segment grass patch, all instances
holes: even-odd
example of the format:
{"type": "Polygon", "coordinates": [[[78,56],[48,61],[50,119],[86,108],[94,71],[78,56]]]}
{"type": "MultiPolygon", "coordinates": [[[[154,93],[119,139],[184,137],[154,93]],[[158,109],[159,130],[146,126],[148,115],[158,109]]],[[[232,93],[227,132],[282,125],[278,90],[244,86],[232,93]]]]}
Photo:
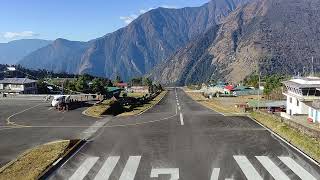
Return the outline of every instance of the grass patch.
{"type": "Polygon", "coordinates": [[[252,112],[251,115],[256,120],[272,130],[273,131],[278,134],[289,142],[294,145],[313,158],[319,162],[320,162],[320,141],[316,139],[306,135],[296,130],[291,128],[284,123],[281,122],[276,120],[270,116],[256,112],[252,112]]]}
{"type": "Polygon", "coordinates": [[[149,102],[142,105],[128,108],[130,110],[127,112],[125,112],[118,115],[119,116],[127,116],[136,115],[141,113],[147,110],[155,105],[166,95],[167,91],[162,91],[162,92],[150,101],[149,102]]]}
{"type": "Polygon", "coordinates": [[[110,106],[109,104],[111,100],[104,100],[102,103],[94,105],[88,108],[85,112],[86,115],[94,117],[99,117],[107,111],[107,110],[110,106]]]}
{"type": "Polygon", "coordinates": [[[148,93],[127,93],[127,97],[140,98],[146,95],[148,93]]]}
{"type": "Polygon", "coordinates": [[[37,179],[37,177],[51,165],[51,164],[65,153],[69,146],[70,142],[69,140],[65,140],[67,141],[54,142],[38,146],[26,152],[21,155],[15,160],[11,162],[0,170],[0,180],[16,179],[19,180],[32,180],[37,179]]]}
{"type": "Polygon", "coordinates": [[[187,94],[195,101],[196,101],[206,107],[215,111],[223,113],[239,113],[240,111],[235,107],[231,105],[226,106],[218,101],[213,99],[208,99],[204,97],[201,93],[197,92],[192,92],[186,91],[187,94]]]}

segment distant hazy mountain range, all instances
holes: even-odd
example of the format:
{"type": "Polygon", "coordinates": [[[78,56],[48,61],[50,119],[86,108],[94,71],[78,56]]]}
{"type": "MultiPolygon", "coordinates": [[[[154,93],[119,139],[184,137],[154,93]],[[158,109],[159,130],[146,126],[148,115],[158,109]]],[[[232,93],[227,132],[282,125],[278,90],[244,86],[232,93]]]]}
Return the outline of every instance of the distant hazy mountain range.
{"type": "Polygon", "coordinates": [[[183,84],[206,81],[212,79],[224,79],[229,81],[238,82],[254,72],[259,71],[265,74],[276,73],[283,73],[294,74],[298,72],[307,72],[311,70],[311,57],[314,56],[315,60],[314,67],[320,71],[320,63],[316,60],[320,58],[320,0],[213,0],[200,7],[173,9],[160,8],[152,10],[142,15],[127,26],[105,36],[86,42],[79,42],[57,39],[51,44],[34,51],[22,59],[19,64],[32,69],[44,68],[58,72],[83,73],[88,73],[93,75],[113,78],[119,74],[124,80],[137,76],[149,75],[156,80],[165,84],[183,84]]]}
{"type": "Polygon", "coordinates": [[[48,46],[40,49],[30,54],[18,63],[28,68],[44,68],[56,71],[64,71],[72,73],[88,73],[98,76],[114,77],[119,74],[124,80],[136,76],[141,76],[153,69],[153,67],[166,59],[179,48],[219,23],[226,16],[246,0],[214,0],[200,7],[173,9],[160,8],[152,10],[142,15],[126,27],[120,29],[114,32],[88,42],[73,42],[66,40],[59,39],[48,46]]]}
{"type": "Polygon", "coordinates": [[[36,39],[22,39],[24,40],[19,40],[13,41],[6,43],[0,43],[0,64],[15,64],[25,56],[38,49],[42,47],[46,46],[51,43],[51,41],[36,39]]]}

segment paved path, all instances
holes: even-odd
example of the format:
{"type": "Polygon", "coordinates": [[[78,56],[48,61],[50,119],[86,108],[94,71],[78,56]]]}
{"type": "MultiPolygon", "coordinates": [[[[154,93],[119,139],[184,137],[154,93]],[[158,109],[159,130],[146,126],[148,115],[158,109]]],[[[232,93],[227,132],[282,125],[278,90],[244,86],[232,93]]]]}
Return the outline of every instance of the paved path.
{"type": "Polygon", "coordinates": [[[138,180],[216,180],[247,179],[251,180],[268,179],[302,179],[311,180],[320,179],[320,168],[310,160],[262,127],[247,117],[225,116],[205,108],[188,97],[183,91],[178,89],[170,91],[160,103],[142,115],[128,118],[118,118],[107,122],[85,146],[49,178],[52,179],[74,179],[79,180],[83,179],[138,180]]]}

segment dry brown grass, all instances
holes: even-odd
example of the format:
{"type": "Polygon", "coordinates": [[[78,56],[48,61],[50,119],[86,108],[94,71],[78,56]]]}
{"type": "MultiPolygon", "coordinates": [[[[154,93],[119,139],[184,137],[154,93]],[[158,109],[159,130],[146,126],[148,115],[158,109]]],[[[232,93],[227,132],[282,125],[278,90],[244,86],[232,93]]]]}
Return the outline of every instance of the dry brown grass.
{"type": "Polygon", "coordinates": [[[167,91],[163,91],[151,101],[147,102],[149,103],[144,104],[141,106],[136,107],[131,111],[122,113],[117,116],[128,116],[137,115],[144,112],[152,107],[157,104],[158,104],[161,99],[166,95],[167,91]]]}
{"type": "Polygon", "coordinates": [[[320,162],[320,141],[314,138],[308,136],[287,126],[286,124],[278,121],[274,119],[270,116],[256,112],[251,113],[252,117],[262,124],[278,134],[289,142],[294,145],[313,158],[319,162],[320,162]]]}
{"type": "MultiPolygon", "coordinates": [[[[235,104],[228,105],[219,100],[213,99],[209,99],[204,97],[201,93],[195,92],[186,92],[191,98],[204,106],[215,111],[222,113],[239,113],[240,111],[235,106],[235,104]]],[[[218,97],[217,99],[219,99],[218,97]]]]}
{"type": "Polygon", "coordinates": [[[0,180],[7,180],[11,179],[20,180],[32,180],[36,179],[40,174],[56,160],[64,154],[70,143],[67,139],[66,141],[54,142],[38,146],[26,152],[21,155],[15,160],[11,162],[6,166],[1,169],[0,176],[0,180]]]}
{"type": "Polygon", "coordinates": [[[98,104],[90,107],[86,110],[84,114],[92,117],[101,117],[101,116],[110,106],[109,107],[110,100],[105,100],[100,104],[98,104]]]}
{"type": "Polygon", "coordinates": [[[129,97],[140,98],[146,95],[148,93],[127,93],[128,98],[129,97]]]}

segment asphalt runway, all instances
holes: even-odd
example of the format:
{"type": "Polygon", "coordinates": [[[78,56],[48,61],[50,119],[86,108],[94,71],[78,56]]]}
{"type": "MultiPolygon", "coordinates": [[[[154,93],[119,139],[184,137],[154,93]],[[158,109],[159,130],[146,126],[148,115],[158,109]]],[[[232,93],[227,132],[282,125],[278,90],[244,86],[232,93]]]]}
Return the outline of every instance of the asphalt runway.
{"type": "Polygon", "coordinates": [[[28,149],[41,144],[57,140],[68,139],[77,139],[82,137],[85,130],[97,121],[97,119],[85,116],[80,113],[85,109],[85,107],[67,112],[60,112],[50,107],[50,102],[44,102],[43,100],[39,100],[24,98],[1,98],[0,102],[0,166],[1,166],[16,158],[20,154],[28,149]]]}
{"type": "Polygon", "coordinates": [[[124,118],[115,118],[105,123],[95,134],[89,142],[52,175],[49,179],[74,179],[79,180],[83,179],[138,180],[213,180],[224,179],[228,180],[249,179],[255,180],[264,179],[302,179],[311,180],[320,179],[320,170],[319,166],[289,145],[252,120],[247,117],[235,116],[226,116],[208,109],[189,98],[181,89],[169,91],[159,104],[142,115],[124,118]]]}

